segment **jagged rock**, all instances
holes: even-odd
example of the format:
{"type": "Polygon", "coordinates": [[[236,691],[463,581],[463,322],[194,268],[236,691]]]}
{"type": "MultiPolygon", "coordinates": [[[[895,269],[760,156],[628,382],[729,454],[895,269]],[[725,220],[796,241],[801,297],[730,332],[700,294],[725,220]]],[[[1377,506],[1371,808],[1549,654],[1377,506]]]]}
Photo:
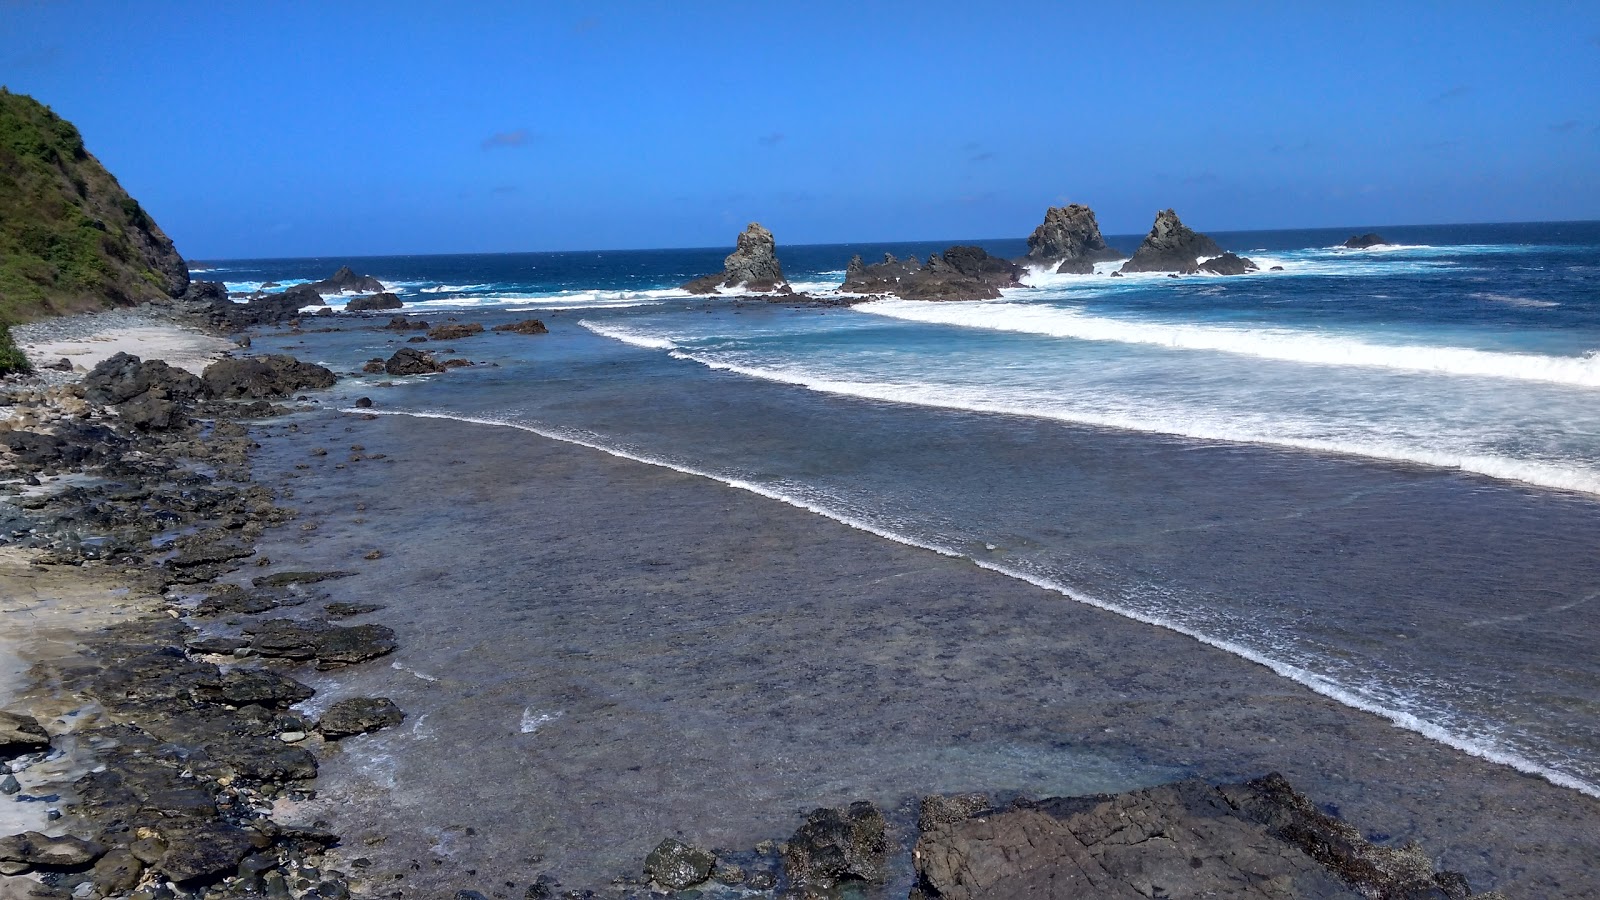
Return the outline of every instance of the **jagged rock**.
{"type": "Polygon", "coordinates": [[[394,316],[390,320],[383,328],[402,331],[409,330],[428,330],[429,324],[423,320],[411,319],[405,316],[394,316]]]}
{"type": "Polygon", "coordinates": [[[384,371],[391,376],[404,376],[435,373],[445,371],[444,367],[436,361],[432,354],[407,347],[403,347],[396,351],[384,364],[384,371]]]}
{"type": "Polygon", "coordinates": [[[954,246],[940,254],[931,255],[925,267],[914,258],[899,260],[887,253],[883,262],[868,266],[862,265],[859,256],[852,259],[841,291],[866,294],[894,293],[906,299],[949,301],[993,299],[999,297],[1001,288],[1021,286],[1022,269],[1013,263],[990,255],[980,248],[972,246],[954,246]]]}
{"type": "Polygon", "coordinates": [[[1364,249],[1388,243],[1382,236],[1376,233],[1367,233],[1362,235],[1353,235],[1342,244],[1343,248],[1354,249],[1364,249]]]}
{"type": "Polygon", "coordinates": [[[869,801],[856,801],[846,810],[823,808],[815,809],[784,846],[783,863],[789,879],[796,884],[825,891],[843,881],[858,880],[873,884],[883,884],[887,875],[888,842],[885,821],[880,811],[869,801]]]}
{"type": "Polygon", "coordinates": [[[103,425],[68,421],[55,423],[53,432],[14,430],[0,434],[0,443],[10,449],[13,463],[24,469],[39,470],[60,466],[79,467],[97,465],[120,458],[129,441],[103,425]]]}
{"type": "Polygon", "coordinates": [[[1093,212],[1089,207],[1079,204],[1072,204],[1065,207],[1052,207],[1047,210],[1044,220],[1028,238],[1029,251],[1026,256],[1027,263],[1054,268],[1056,272],[1066,274],[1092,274],[1094,262],[1120,259],[1124,255],[1106,245],[1093,212]]]}
{"type": "Polygon", "coordinates": [[[348,266],[342,266],[330,277],[304,286],[320,294],[339,293],[379,294],[387,290],[384,284],[374,277],[358,275],[348,266]]]}
{"type": "Polygon", "coordinates": [[[336,382],[337,376],[330,370],[317,364],[301,361],[286,355],[268,355],[234,359],[223,359],[211,364],[202,374],[206,395],[213,399],[275,399],[287,397],[304,390],[329,388],[336,382]]]}
{"type": "Polygon", "coordinates": [[[885,253],[883,261],[870,265],[864,264],[860,255],[853,256],[847,267],[845,280],[840,288],[841,292],[864,294],[894,293],[901,279],[919,270],[922,264],[913,256],[901,261],[892,254],[885,253]]]}
{"type": "Polygon", "coordinates": [[[48,749],[50,745],[50,737],[37,720],[30,716],[0,710],[0,758],[8,758],[22,754],[48,749]]]}
{"type": "Polygon", "coordinates": [[[24,833],[0,838],[0,862],[21,863],[33,867],[58,870],[70,870],[86,868],[106,853],[107,848],[102,844],[70,836],[50,837],[38,832],[29,831],[24,833]]]}
{"type": "Polygon", "coordinates": [[[1119,270],[1124,273],[1143,272],[1172,272],[1187,273],[1195,271],[1199,257],[1221,256],[1224,251],[1210,238],[1185,226],[1171,208],[1158,212],[1151,230],[1134,254],[1119,270]]]}
{"type": "Polygon", "coordinates": [[[750,291],[774,291],[785,285],[785,279],[777,255],[774,235],[758,223],[750,223],[738,237],[734,252],[725,258],[723,272],[718,275],[710,275],[695,279],[683,285],[682,289],[695,294],[713,293],[720,287],[734,288],[741,286],[750,291]]]}
{"type": "Polygon", "coordinates": [[[201,379],[189,372],[170,366],[162,360],[143,361],[138,357],[121,351],[96,365],[83,380],[84,397],[94,403],[106,405],[120,404],[150,392],[155,392],[164,399],[187,400],[199,396],[202,389],[201,379]]]}
{"type": "Polygon", "coordinates": [[[484,327],[478,323],[461,323],[459,324],[442,324],[431,329],[426,336],[431,340],[440,341],[460,339],[483,333],[484,327]]]}
{"type": "Polygon", "coordinates": [[[646,858],[643,868],[645,876],[667,890],[676,891],[687,889],[708,880],[716,863],[716,858],[712,853],[669,838],[662,841],[646,858]]]}
{"type": "Polygon", "coordinates": [[[382,311],[402,308],[404,304],[395,294],[385,291],[373,295],[356,297],[349,300],[345,306],[346,311],[354,312],[369,311],[382,311]]]}
{"type": "Polygon", "coordinates": [[[1259,270],[1257,264],[1251,259],[1240,257],[1230,252],[1217,257],[1205,260],[1198,267],[1198,271],[1222,275],[1240,275],[1259,270]]]}
{"type": "Polygon", "coordinates": [[[923,833],[914,851],[922,895],[947,900],[1020,897],[1067,898],[1090,896],[1112,900],[1145,900],[1158,885],[1162,896],[1183,897],[1335,898],[1380,897],[1450,900],[1471,896],[1465,881],[1453,873],[1437,873],[1421,852],[1376,847],[1362,839],[1358,831],[1319,812],[1276,775],[1245,784],[1214,787],[1193,780],[1118,795],[1046,800],[953,823],[938,823],[923,833]]]}
{"type": "Polygon", "coordinates": [[[522,321],[494,326],[491,330],[497,332],[507,332],[526,335],[536,335],[549,333],[548,329],[540,319],[528,319],[522,321]]]}

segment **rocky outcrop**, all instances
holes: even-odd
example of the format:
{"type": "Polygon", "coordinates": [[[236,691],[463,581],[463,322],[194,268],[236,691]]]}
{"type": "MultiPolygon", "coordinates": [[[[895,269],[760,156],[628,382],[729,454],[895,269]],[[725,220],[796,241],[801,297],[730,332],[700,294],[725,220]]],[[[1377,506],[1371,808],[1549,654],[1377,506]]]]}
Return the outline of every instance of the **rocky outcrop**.
{"type": "Polygon", "coordinates": [[[925,266],[913,258],[899,260],[887,253],[883,262],[868,266],[862,264],[859,256],[852,259],[840,290],[847,293],[868,294],[894,294],[906,299],[937,301],[957,301],[999,298],[1001,289],[1021,286],[1022,268],[1012,263],[991,255],[975,246],[955,246],[940,254],[931,254],[925,266]]]}
{"type": "Polygon", "coordinates": [[[540,319],[528,319],[522,321],[494,326],[491,330],[497,332],[503,332],[527,335],[534,335],[549,334],[549,329],[540,319]]]}
{"type": "Polygon", "coordinates": [[[188,267],[166,235],[146,211],[88,151],[77,128],[34,99],[0,89],[0,216],[0,318],[13,322],[181,297],[189,285],[188,267]]]}
{"type": "Polygon", "coordinates": [[[260,356],[219,360],[206,368],[201,377],[207,396],[213,399],[248,399],[265,400],[285,398],[303,390],[324,389],[332,386],[338,378],[331,370],[317,364],[301,361],[286,355],[260,356]]]}
{"type": "Polygon", "coordinates": [[[1239,275],[1260,270],[1254,261],[1229,252],[1207,260],[1199,264],[1197,271],[1221,275],[1239,275]]]}
{"type": "Polygon", "coordinates": [[[1196,271],[1198,260],[1202,257],[1221,256],[1224,251],[1210,238],[1185,226],[1171,208],[1158,213],[1151,230],[1134,254],[1119,270],[1124,273],[1147,272],[1170,272],[1187,273],[1196,271]]]}
{"type": "Polygon", "coordinates": [[[375,277],[359,275],[348,266],[342,266],[329,278],[304,285],[319,294],[344,293],[376,294],[386,292],[386,286],[375,277]]]}
{"type": "Polygon", "coordinates": [[[1061,274],[1091,274],[1095,262],[1121,259],[1124,254],[1107,246],[1101,234],[1095,215],[1089,207],[1079,204],[1072,204],[1065,207],[1052,207],[1047,210],[1044,220],[1028,238],[1029,250],[1025,258],[1025,263],[1051,268],[1061,274]]]}
{"type": "Polygon", "coordinates": [[[478,323],[455,323],[451,324],[443,324],[433,327],[426,336],[431,340],[439,341],[461,339],[479,334],[484,331],[484,327],[478,323]]]}
{"type": "Polygon", "coordinates": [[[396,351],[388,360],[383,363],[382,370],[390,376],[405,376],[435,373],[445,371],[444,367],[437,362],[432,354],[406,347],[396,351]]]}
{"type": "Polygon", "coordinates": [[[345,310],[351,312],[374,311],[383,311],[403,308],[403,303],[395,294],[387,292],[381,292],[368,296],[354,297],[346,303],[345,310]]]}
{"type": "Polygon", "coordinates": [[[716,293],[721,287],[734,288],[742,287],[746,290],[756,292],[775,291],[787,285],[776,252],[774,235],[758,223],[750,223],[738,237],[734,252],[724,259],[724,272],[695,279],[683,285],[681,289],[698,294],[716,293]]]}
{"type": "Polygon", "coordinates": [[[681,891],[706,881],[710,877],[717,860],[712,853],[674,839],[669,838],[662,841],[646,858],[643,868],[646,877],[661,887],[671,891],[681,891]]]}
{"type": "Polygon", "coordinates": [[[783,866],[791,884],[815,892],[827,892],[844,882],[884,883],[887,876],[889,845],[886,822],[881,812],[869,801],[856,801],[847,809],[818,808],[812,812],[783,848],[783,866]]]}
{"type": "Polygon", "coordinates": [[[1364,249],[1388,243],[1382,236],[1376,233],[1367,233],[1362,235],[1352,235],[1341,246],[1348,249],[1364,249]]]}
{"type": "Polygon", "coordinates": [[[1196,780],[1120,794],[1019,803],[1006,810],[975,811],[962,821],[938,821],[924,830],[914,852],[923,896],[948,900],[1021,897],[1068,898],[1092,896],[1109,900],[1146,900],[1155,884],[1164,896],[1182,897],[1337,898],[1379,897],[1451,900],[1473,896],[1464,878],[1453,872],[1436,872],[1429,858],[1414,846],[1398,849],[1374,845],[1363,838],[1359,830],[1321,812],[1277,774],[1246,783],[1214,787],[1196,780]]]}

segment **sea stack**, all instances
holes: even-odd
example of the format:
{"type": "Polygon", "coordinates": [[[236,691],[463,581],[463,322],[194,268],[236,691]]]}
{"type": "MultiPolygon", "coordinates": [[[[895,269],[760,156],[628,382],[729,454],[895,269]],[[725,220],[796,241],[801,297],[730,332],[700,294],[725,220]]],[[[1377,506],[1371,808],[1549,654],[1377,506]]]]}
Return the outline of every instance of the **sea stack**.
{"type": "Polygon", "coordinates": [[[1167,209],[1157,213],[1152,229],[1130,259],[1118,270],[1125,273],[1148,272],[1166,272],[1189,273],[1196,271],[1199,258],[1221,256],[1224,252],[1212,239],[1189,228],[1183,224],[1173,209],[1167,209]]]}
{"type": "Polygon", "coordinates": [[[772,233],[758,223],[750,223],[738,237],[734,252],[724,259],[724,272],[695,279],[683,285],[682,289],[697,294],[715,293],[721,287],[733,288],[741,286],[750,291],[772,291],[788,288],[777,256],[775,239],[772,233]]]}
{"type": "Polygon", "coordinates": [[[1065,207],[1052,207],[1047,210],[1044,220],[1028,238],[1029,250],[1024,260],[1026,264],[1048,267],[1061,274],[1092,274],[1094,262],[1121,259],[1124,254],[1107,246],[1101,234],[1094,212],[1086,205],[1072,204],[1065,207]]]}
{"type": "Polygon", "coordinates": [[[936,301],[967,301],[1000,298],[1002,289],[1021,286],[1022,267],[1003,259],[992,256],[981,248],[973,246],[954,246],[939,254],[931,254],[925,266],[912,256],[902,261],[887,253],[881,263],[866,266],[858,255],[852,259],[840,290],[845,293],[872,294],[880,293],[897,295],[904,299],[936,301]]]}

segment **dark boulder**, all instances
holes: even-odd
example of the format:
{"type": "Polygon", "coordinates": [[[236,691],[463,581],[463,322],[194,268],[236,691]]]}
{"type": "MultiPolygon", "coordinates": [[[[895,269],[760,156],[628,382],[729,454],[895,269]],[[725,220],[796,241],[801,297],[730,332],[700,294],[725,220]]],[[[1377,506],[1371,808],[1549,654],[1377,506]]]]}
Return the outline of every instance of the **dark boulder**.
{"type": "Polygon", "coordinates": [[[327,739],[331,740],[353,735],[362,734],[397,725],[404,721],[405,715],[389,698],[353,698],[336,702],[329,707],[318,722],[316,728],[327,739]]]}
{"type": "Polygon", "coordinates": [[[681,891],[706,881],[710,876],[716,863],[716,857],[709,852],[674,839],[669,838],[662,841],[646,858],[643,868],[646,877],[668,891],[681,891]]]}
{"type": "Polygon", "coordinates": [[[376,294],[351,298],[346,304],[345,309],[351,312],[392,310],[403,308],[403,303],[395,294],[387,292],[381,292],[376,294]]]}
{"type": "Polygon", "coordinates": [[[901,279],[918,271],[922,264],[913,256],[901,261],[892,254],[886,252],[882,261],[869,265],[864,264],[860,255],[853,256],[847,267],[845,280],[839,289],[843,292],[861,294],[895,293],[901,279]]]}
{"type": "Polygon", "coordinates": [[[405,376],[436,373],[445,370],[431,354],[408,347],[403,347],[396,351],[384,364],[384,371],[391,376],[405,376]]]}
{"type": "Polygon", "coordinates": [[[863,294],[895,294],[906,299],[949,301],[993,299],[999,297],[1001,289],[1021,286],[1020,278],[1024,271],[1013,263],[990,255],[982,249],[974,246],[954,246],[940,254],[931,255],[925,266],[913,257],[901,261],[887,253],[883,261],[869,266],[862,264],[859,256],[852,258],[840,291],[863,294]]]}
{"type": "Polygon", "coordinates": [[[393,316],[387,324],[383,327],[390,330],[404,331],[409,330],[427,330],[430,326],[425,320],[411,319],[405,316],[393,316]]]}
{"type": "Polygon", "coordinates": [[[1089,207],[1079,204],[1072,204],[1065,207],[1052,207],[1047,210],[1044,220],[1028,238],[1029,250],[1025,258],[1025,263],[1053,268],[1056,272],[1066,274],[1092,274],[1094,262],[1121,259],[1123,254],[1107,246],[1100,231],[1095,215],[1089,207]]]}
{"type": "Polygon", "coordinates": [[[50,737],[34,718],[29,716],[0,710],[0,759],[48,749],[50,745],[50,737]]]}
{"type": "Polygon", "coordinates": [[[737,288],[741,286],[748,291],[774,291],[785,285],[785,279],[777,254],[774,235],[758,223],[750,223],[737,239],[735,251],[724,259],[724,272],[695,279],[683,285],[681,289],[698,294],[715,293],[719,287],[737,288]]]}
{"type": "Polygon", "coordinates": [[[1352,235],[1341,246],[1348,249],[1364,249],[1388,243],[1382,236],[1376,233],[1367,233],[1362,235],[1352,235]]]}
{"type": "Polygon", "coordinates": [[[206,395],[213,399],[276,399],[288,397],[303,390],[329,388],[336,382],[337,376],[330,370],[317,364],[299,361],[285,354],[220,360],[207,367],[202,375],[206,395]]]}
{"type": "Polygon", "coordinates": [[[1134,254],[1119,270],[1124,273],[1143,272],[1170,272],[1187,273],[1195,271],[1200,257],[1221,256],[1224,251],[1210,238],[1185,226],[1171,208],[1158,213],[1151,230],[1134,254]]]}
{"type": "Polygon", "coordinates": [[[846,810],[823,808],[815,809],[784,846],[783,855],[784,868],[791,882],[816,891],[826,891],[845,881],[862,881],[871,884],[882,884],[886,881],[889,844],[886,823],[880,811],[869,801],[856,801],[846,810]]]}
{"type": "Polygon", "coordinates": [[[217,684],[202,693],[234,705],[257,705],[275,708],[285,707],[309,698],[315,693],[312,689],[290,677],[259,668],[237,668],[224,673],[217,684]]]}
{"type": "Polygon", "coordinates": [[[385,292],[387,289],[383,283],[374,277],[358,275],[348,266],[341,266],[331,277],[305,285],[320,294],[337,293],[353,293],[372,294],[385,292]]]}
{"type": "Polygon", "coordinates": [[[527,335],[535,335],[546,334],[550,331],[540,319],[528,319],[522,321],[494,326],[491,330],[497,332],[506,332],[527,335]]]}
{"type": "Polygon", "coordinates": [[[431,340],[440,341],[460,339],[482,333],[485,329],[480,323],[465,323],[455,324],[440,324],[429,331],[427,337],[431,340]]]}
{"type": "Polygon", "coordinates": [[[251,648],[264,657],[304,660],[316,660],[318,669],[330,669],[378,657],[394,651],[397,647],[392,629],[377,625],[337,626],[324,622],[306,622],[287,619],[273,619],[245,628],[252,638],[251,648]]]}
{"type": "Polygon", "coordinates": [[[326,306],[326,302],[313,285],[309,284],[300,284],[286,289],[278,295],[284,304],[293,303],[296,309],[326,306]]]}
{"type": "Polygon", "coordinates": [[[106,853],[107,848],[99,843],[69,836],[53,837],[31,831],[0,838],[0,862],[15,863],[47,870],[77,870],[87,868],[106,853]]]}
{"type": "Polygon", "coordinates": [[[162,360],[141,361],[139,357],[120,352],[97,364],[85,378],[83,384],[85,398],[95,403],[107,405],[120,404],[151,391],[159,392],[157,396],[164,399],[189,400],[199,396],[202,390],[201,380],[190,372],[170,366],[162,360]]]}
{"type": "Polygon", "coordinates": [[[1198,271],[1221,275],[1239,275],[1257,271],[1259,268],[1255,262],[1247,258],[1240,257],[1230,252],[1207,260],[1199,264],[1198,271]]]}
{"type": "Polygon", "coordinates": [[[102,464],[120,459],[130,441],[103,425],[73,421],[65,421],[55,424],[53,433],[15,430],[0,434],[0,444],[10,449],[13,463],[26,470],[36,470],[62,466],[79,467],[102,464]]]}

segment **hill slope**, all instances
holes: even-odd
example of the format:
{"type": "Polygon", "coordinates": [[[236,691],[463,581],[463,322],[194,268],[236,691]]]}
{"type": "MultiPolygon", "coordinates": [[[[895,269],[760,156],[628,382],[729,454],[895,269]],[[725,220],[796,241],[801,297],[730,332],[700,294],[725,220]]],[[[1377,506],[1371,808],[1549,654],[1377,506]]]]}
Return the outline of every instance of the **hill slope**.
{"type": "Polygon", "coordinates": [[[164,233],[96,158],[88,153],[76,128],[30,97],[0,90],[0,322],[21,322],[54,315],[124,306],[182,294],[189,282],[186,265],[164,233]]]}

